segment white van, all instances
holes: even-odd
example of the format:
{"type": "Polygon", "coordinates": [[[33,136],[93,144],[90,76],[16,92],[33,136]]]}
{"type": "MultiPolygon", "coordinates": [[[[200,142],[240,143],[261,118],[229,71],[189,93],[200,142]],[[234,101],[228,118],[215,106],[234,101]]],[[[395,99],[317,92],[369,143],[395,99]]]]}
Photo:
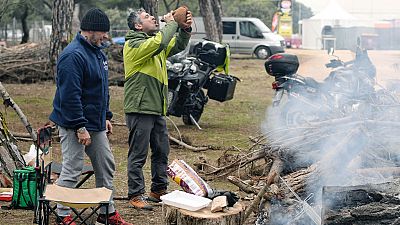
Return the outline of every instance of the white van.
{"type": "MultiPolygon", "coordinates": [[[[278,34],[272,33],[270,29],[258,18],[232,17],[222,17],[223,29],[223,43],[229,44],[231,53],[236,54],[254,54],[257,58],[264,59],[275,53],[284,52],[285,44],[284,38],[278,34]]],[[[202,17],[194,17],[194,22],[192,25],[192,31],[191,44],[192,46],[198,42],[204,40],[206,34],[202,17]]]]}

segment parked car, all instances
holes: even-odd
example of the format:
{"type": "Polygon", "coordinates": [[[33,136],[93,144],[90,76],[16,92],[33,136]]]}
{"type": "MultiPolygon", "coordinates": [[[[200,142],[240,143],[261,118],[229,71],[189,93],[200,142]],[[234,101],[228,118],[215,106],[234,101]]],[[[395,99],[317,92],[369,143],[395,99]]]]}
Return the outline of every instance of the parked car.
{"type": "MultiPolygon", "coordinates": [[[[234,17],[222,17],[223,29],[223,43],[229,44],[231,53],[238,54],[251,54],[261,59],[265,59],[272,55],[272,54],[284,52],[285,48],[285,41],[283,37],[272,32],[260,19],[256,18],[234,17]]],[[[193,30],[192,31],[191,44],[192,46],[201,41],[206,37],[206,34],[202,17],[194,17],[194,22],[192,26],[193,30]]]]}

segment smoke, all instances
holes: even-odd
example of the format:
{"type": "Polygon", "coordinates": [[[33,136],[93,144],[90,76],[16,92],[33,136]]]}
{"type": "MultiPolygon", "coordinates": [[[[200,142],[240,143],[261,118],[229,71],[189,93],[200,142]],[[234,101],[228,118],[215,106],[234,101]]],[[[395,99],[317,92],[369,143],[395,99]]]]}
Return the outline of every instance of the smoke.
{"type": "MultiPolygon", "coordinates": [[[[400,131],[400,103],[392,92],[375,87],[375,76],[371,68],[338,69],[328,77],[316,88],[291,85],[292,93],[288,96],[286,92],[278,107],[268,107],[265,123],[263,123],[263,131],[268,138],[269,144],[275,152],[279,152],[285,163],[285,170],[287,174],[312,165],[317,168],[309,178],[305,188],[306,193],[300,193],[303,200],[308,196],[313,195],[309,202],[314,205],[314,210],[319,214],[322,207],[322,187],[327,186],[351,186],[372,183],[380,183],[390,181],[394,177],[386,168],[399,166],[400,158],[398,151],[400,131]]],[[[272,224],[314,224],[306,214],[301,201],[296,204],[298,209],[290,209],[280,203],[273,204],[271,208],[272,224]],[[273,215],[279,211],[286,212],[279,216],[273,215]]]]}

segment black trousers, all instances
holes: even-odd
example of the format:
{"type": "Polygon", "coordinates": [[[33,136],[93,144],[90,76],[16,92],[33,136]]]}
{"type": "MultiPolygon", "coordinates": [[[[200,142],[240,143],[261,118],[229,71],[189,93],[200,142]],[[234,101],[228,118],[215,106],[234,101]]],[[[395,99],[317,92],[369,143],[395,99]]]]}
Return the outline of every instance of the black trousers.
{"type": "Polygon", "coordinates": [[[164,116],[146,114],[132,113],[128,113],[126,116],[126,123],[129,130],[129,145],[127,171],[128,175],[128,196],[131,197],[145,193],[145,183],[143,173],[143,166],[145,165],[148,153],[149,145],[151,149],[151,173],[152,177],[151,192],[158,192],[167,189],[168,183],[168,179],[166,170],[168,165],[169,145],[168,131],[166,125],[166,121],[164,116]]]}

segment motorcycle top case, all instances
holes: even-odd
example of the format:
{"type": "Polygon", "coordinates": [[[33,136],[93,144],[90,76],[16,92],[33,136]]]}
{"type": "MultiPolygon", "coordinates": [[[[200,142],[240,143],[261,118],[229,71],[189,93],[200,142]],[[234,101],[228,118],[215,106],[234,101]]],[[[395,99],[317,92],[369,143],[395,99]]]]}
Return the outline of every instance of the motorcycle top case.
{"type": "Polygon", "coordinates": [[[269,57],[266,61],[264,65],[266,70],[268,74],[275,77],[279,77],[287,75],[291,75],[296,73],[298,69],[299,65],[298,57],[296,55],[284,53],[278,53],[269,57]]]}
{"type": "Polygon", "coordinates": [[[216,66],[222,66],[226,63],[225,62],[227,55],[227,50],[228,46],[220,44],[216,42],[208,41],[203,41],[194,45],[193,52],[200,60],[209,64],[216,66]]]}
{"type": "Polygon", "coordinates": [[[211,79],[208,85],[207,84],[208,90],[207,94],[210,99],[211,99],[222,102],[233,99],[234,94],[237,80],[238,79],[234,77],[229,75],[223,74],[215,74],[211,79]]]}

